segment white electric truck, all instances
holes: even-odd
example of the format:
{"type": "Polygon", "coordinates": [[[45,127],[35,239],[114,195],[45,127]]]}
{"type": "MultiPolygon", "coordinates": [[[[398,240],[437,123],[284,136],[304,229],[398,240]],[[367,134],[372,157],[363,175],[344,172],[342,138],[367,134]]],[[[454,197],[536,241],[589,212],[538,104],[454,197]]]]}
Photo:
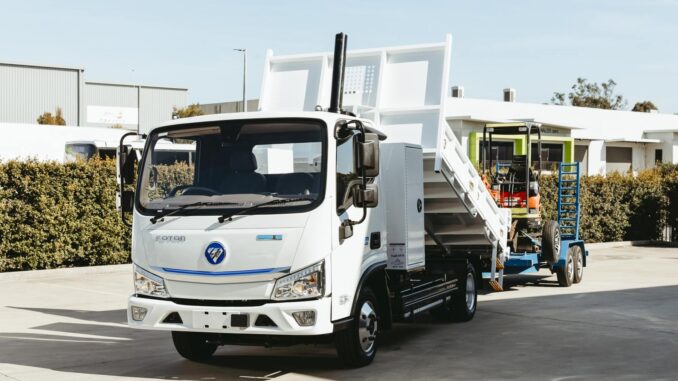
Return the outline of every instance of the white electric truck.
{"type": "MultiPolygon", "coordinates": [[[[433,149],[420,142],[391,138],[374,118],[356,116],[342,108],[345,75],[347,61],[345,35],[338,34],[334,51],[329,109],[314,111],[265,111],[214,115],[174,120],[151,130],[138,164],[121,143],[119,190],[122,218],[133,226],[134,293],[129,299],[127,314],[131,328],[171,331],[176,350],[187,359],[199,361],[209,358],[220,345],[280,345],[334,341],[340,358],[349,366],[364,366],[374,359],[382,332],[395,322],[409,322],[418,314],[429,310],[445,320],[464,321],[472,319],[476,310],[476,295],[484,271],[491,282],[499,281],[510,215],[497,209],[453,135],[444,125],[433,149]],[[194,147],[193,161],[169,163],[158,159],[157,149],[168,142],[194,147]]],[[[438,46],[425,47],[414,55],[439,54],[438,46]]],[[[412,52],[401,51],[403,58],[411,57],[412,52]]],[[[322,71],[330,70],[324,57],[322,71]]]]}

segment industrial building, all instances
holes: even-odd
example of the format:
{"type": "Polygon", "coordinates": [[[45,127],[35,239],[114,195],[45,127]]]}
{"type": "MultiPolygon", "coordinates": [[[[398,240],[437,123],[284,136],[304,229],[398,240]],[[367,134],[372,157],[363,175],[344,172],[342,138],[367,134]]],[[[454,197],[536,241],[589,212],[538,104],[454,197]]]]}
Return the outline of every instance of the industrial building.
{"type": "Polygon", "coordinates": [[[127,129],[144,132],[154,125],[171,119],[173,107],[184,107],[187,103],[187,88],[85,81],[83,68],[25,64],[0,62],[0,123],[36,123],[37,117],[45,112],[54,113],[57,108],[61,108],[67,125],[98,127],[108,127],[118,124],[127,129]]]}
{"type": "MultiPolygon", "coordinates": [[[[640,170],[653,167],[658,163],[678,163],[678,115],[598,109],[592,108],[515,102],[515,89],[504,89],[504,101],[463,98],[463,88],[456,87],[452,89],[452,96],[447,98],[446,118],[471,159],[477,162],[483,128],[486,123],[521,121],[540,122],[546,143],[542,151],[542,159],[547,161],[560,161],[573,155],[574,160],[582,163],[582,173],[591,175],[615,172],[631,172],[636,173],[640,170]]],[[[522,142],[506,138],[503,142],[507,149],[498,151],[499,160],[510,160],[513,154],[521,151],[522,142]]]]}

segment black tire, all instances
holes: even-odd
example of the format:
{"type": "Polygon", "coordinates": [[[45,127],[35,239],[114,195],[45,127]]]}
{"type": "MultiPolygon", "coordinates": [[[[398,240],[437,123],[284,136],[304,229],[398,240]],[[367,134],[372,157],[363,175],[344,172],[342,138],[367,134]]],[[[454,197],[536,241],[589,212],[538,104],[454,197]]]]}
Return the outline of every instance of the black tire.
{"type": "Polygon", "coordinates": [[[464,276],[459,279],[460,286],[458,291],[453,295],[449,301],[432,311],[433,315],[438,318],[445,321],[465,322],[471,320],[474,316],[477,306],[477,297],[478,285],[476,279],[476,275],[474,267],[469,263],[466,268],[466,272],[464,276]]]}
{"type": "Polygon", "coordinates": [[[378,322],[380,317],[378,300],[375,294],[369,287],[364,287],[360,293],[356,305],[356,310],[353,314],[353,320],[347,328],[335,334],[335,345],[339,358],[346,366],[355,368],[365,366],[371,363],[376,356],[379,340],[378,322]]]}
{"type": "Polygon", "coordinates": [[[180,332],[172,331],[172,337],[175,348],[180,355],[189,360],[201,362],[205,361],[212,357],[218,346],[219,345],[208,342],[210,336],[209,334],[194,332],[180,332]]]}
{"type": "Polygon", "coordinates": [[[542,258],[550,264],[554,264],[558,261],[560,254],[560,248],[561,242],[559,224],[555,221],[550,220],[544,222],[542,233],[542,258]]]}
{"type": "Polygon", "coordinates": [[[573,283],[580,283],[583,277],[584,265],[583,261],[584,259],[581,247],[576,245],[571,247],[573,252],[574,268],[574,272],[573,283]]]}
{"type": "Polygon", "coordinates": [[[573,284],[574,280],[574,257],[573,248],[577,246],[573,246],[568,249],[567,253],[566,262],[564,266],[556,270],[558,281],[560,286],[565,287],[569,287],[573,284]]]}

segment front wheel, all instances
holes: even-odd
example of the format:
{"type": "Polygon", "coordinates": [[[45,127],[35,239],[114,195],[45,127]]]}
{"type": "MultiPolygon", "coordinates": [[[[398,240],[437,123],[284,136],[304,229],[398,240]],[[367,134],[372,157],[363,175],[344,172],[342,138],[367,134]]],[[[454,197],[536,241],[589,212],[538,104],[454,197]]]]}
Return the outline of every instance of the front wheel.
{"type": "Polygon", "coordinates": [[[182,332],[172,331],[172,337],[175,348],[180,355],[189,360],[200,362],[208,360],[214,353],[219,345],[208,342],[210,335],[208,334],[193,332],[182,332]]]}
{"type": "Polygon", "coordinates": [[[379,316],[378,303],[375,293],[369,288],[365,288],[361,290],[356,309],[353,316],[353,322],[346,329],[336,333],[335,338],[335,345],[339,357],[346,366],[353,367],[361,367],[370,364],[376,356],[378,341],[378,326],[379,316]]]}

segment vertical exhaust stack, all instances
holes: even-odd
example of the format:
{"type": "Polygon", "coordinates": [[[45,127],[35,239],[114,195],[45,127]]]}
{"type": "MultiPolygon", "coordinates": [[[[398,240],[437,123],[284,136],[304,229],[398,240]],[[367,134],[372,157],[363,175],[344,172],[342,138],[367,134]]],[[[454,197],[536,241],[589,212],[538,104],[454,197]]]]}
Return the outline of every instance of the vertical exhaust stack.
{"type": "Polygon", "coordinates": [[[342,108],[343,98],[344,79],[346,55],[347,36],[343,33],[338,33],[335,37],[335,44],[333,64],[333,69],[331,93],[330,107],[329,107],[328,112],[337,113],[344,113],[342,108]]]}

